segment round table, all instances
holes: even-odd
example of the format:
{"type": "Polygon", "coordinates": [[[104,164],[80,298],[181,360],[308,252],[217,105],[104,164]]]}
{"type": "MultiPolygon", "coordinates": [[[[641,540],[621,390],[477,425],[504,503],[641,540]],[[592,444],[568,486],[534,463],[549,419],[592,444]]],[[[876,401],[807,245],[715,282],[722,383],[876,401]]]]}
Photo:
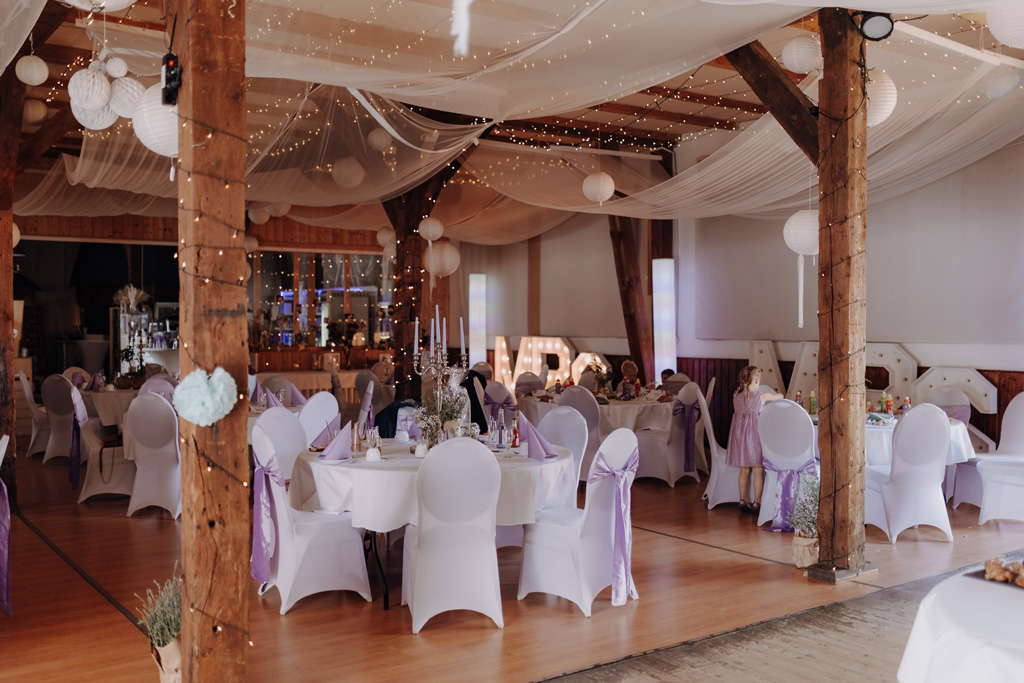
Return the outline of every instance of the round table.
{"type": "MultiPolygon", "coordinates": [[[[624,428],[634,431],[647,429],[668,431],[671,427],[672,409],[672,401],[661,402],[654,400],[639,399],[628,401],[610,399],[607,405],[599,404],[601,419],[600,434],[608,434],[618,428],[624,428]]],[[[518,399],[518,407],[531,423],[537,425],[544,416],[558,405],[557,400],[545,401],[525,396],[518,399]]]]}
{"type": "MultiPolygon", "coordinates": [[[[866,462],[868,466],[890,465],[892,461],[892,441],[895,424],[886,426],[868,424],[865,429],[865,452],[866,462]]],[[[966,425],[958,420],[950,420],[950,441],[946,456],[946,466],[953,465],[957,463],[966,462],[974,457],[974,451],[966,425]]],[[[820,460],[820,455],[817,448],[817,427],[815,423],[815,457],[820,460]]]]}
{"type": "MultiPolygon", "coordinates": [[[[353,526],[377,532],[387,532],[418,521],[416,479],[421,460],[409,452],[410,444],[384,439],[381,462],[371,463],[359,456],[343,461],[324,461],[315,453],[300,454],[292,474],[290,493],[294,504],[302,509],[333,513],[351,511],[353,526]]],[[[498,525],[513,525],[535,522],[535,510],[552,507],[575,506],[577,485],[572,455],[569,449],[555,446],[558,455],[543,461],[532,460],[522,455],[495,455],[502,472],[496,520],[498,525]]]]}

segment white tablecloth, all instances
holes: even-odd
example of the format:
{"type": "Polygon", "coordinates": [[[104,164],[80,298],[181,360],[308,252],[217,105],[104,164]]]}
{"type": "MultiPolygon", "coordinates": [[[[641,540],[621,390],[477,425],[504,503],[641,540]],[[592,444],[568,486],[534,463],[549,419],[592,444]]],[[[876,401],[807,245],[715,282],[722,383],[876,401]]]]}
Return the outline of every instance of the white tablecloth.
{"type": "MultiPolygon", "coordinates": [[[[633,431],[647,429],[668,431],[671,427],[672,403],[642,400],[629,401],[610,400],[608,405],[599,405],[601,419],[600,432],[605,435],[618,428],[625,428],[633,431]]],[[[557,400],[547,402],[522,396],[518,401],[518,407],[532,424],[537,425],[544,416],[558,405],[557,400]]]]}
{"type": "MultiPolygon", "coordinates": [[[[892,461],[892,439],[894,426],[887,426],[867,425],[865,431],[865,446],[866,464],[870,466],[889,465],[892,461]]],[[[946,460],[947,465],[965,462],[974,457],[974,452],[966,425],[955,419],[951,424],[951,437],[946,460]]],[[[817,426],[815,426],[815,456],[821,458],[817,451],[817,426]]]]}
{"type": "Polygon", "coordinates": [[[180,373],[179,349],[148,349],[143,349],[143,354],[144,360],[148,363],[155,363],[163,366],[173,375],[177,377],[180,373]]]}
{"type": "MultiPolygon", "coordinates": [[[[378,532],[387,532],[418,521],[416,478],[421,461],[409,452],[410,445],[384,440],[383,461],[370,464],[361,458],[333,462],[320,460],[315,453],[300,454],[292,474],[290,494],[294,503],[303,509],[334,513],[352,511],[352,525],[378,532]]],[[[562,506],[576,506],[576,484],[573,460],[569,449],[555,447],[560,456],[543,461],[534,461],[522,456],[510,457],[497,456],[502,476],[497,511],[497,525],[512,525],[534,522],[534,510],[562,506]]]]}
{"type": "Polygon", "coordinates": [[[899,683],[948,683],[967,681],[1007,682],[1024,680],[1024,640],[1021,636],[1021,615],[1024,611],[1024,589],[961,575],[947,579],[931,590],[921,603],[898,672],[899,683]]]}
{"type": "Polygon", "coordinates": [[[297,387],[307,398],[318,391],[331,391],[331,374],[327,371],[283,371],[281,372],[269,372],[257,373],[256,378],[261,383],[267,378],[273,376],[282,376],[297,387]]]}
{"type": "Polygon", "coordinates": [[[88,414],[98,418],[103,426],[116,426],[120,432],[123,428],[123,421],[131,402],[139,393],[135,390],[117,390],[113,391],[81,391],[88,414]]]}

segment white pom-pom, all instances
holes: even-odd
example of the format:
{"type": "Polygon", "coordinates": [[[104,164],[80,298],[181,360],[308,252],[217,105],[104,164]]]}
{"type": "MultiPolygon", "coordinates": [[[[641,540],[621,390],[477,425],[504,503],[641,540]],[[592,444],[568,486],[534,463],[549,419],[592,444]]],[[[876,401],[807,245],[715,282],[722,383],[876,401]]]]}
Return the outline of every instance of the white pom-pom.
{"type": "Polygon", "coordinates": [[[126,62],[123,59],[116,57],[109,59],[106,63],[106,73],[113,78],[120,78],[125,76],[128,70],[126,62]]]}
{"type": "Polygon", "coordinates": [[[84,109],[72,101],[71,107],[74,117],[86,128],[90,130],[102,130],[107,128],[114,124],[118,119],[118,115],[108,105],[98,109],[84,109]]]}
{"type": "Polygon", "coordinates": [[[232,376],[221,367],[217,367],[209,378],[202,369],[197,369],[185,377],[174,391],[173,403],[179,417],[199,426],[210,426],[219,421],[229,413],[238,399],[237,386],[232,376]]]}
{"type": "Polygon", "coordinates": [[[89,69],[81,69],[71,76],[68,83],[68,92],[71,102],[84,109],[100,109],[107,105],[110,97],[110,83],[104,74],[97,70],[89,69]]]}
{"type": "Polygon", "coordinates": [[[120,116],[131,118],[134,113],[134,109],[146,88],[143,84],[134,79],[121,77],[114,80],[111,86],[111,95],[109,103],[110,108],[120,116]]]}
{"type": "Polygon", "coordinates": [[[106,66],[104,62],[99,60],[95,60],[89,64],[88,69],[91,70],[97,71],[101,73],[107,73],[106,66]]]}

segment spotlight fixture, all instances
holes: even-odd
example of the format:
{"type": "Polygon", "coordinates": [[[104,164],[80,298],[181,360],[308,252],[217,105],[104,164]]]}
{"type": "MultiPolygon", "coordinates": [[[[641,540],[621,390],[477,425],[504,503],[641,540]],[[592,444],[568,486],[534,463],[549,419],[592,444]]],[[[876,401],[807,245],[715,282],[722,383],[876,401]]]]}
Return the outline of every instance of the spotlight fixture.
{"type": "Polygon", "coordinates": [[[894,27],[894,22],[891,14],[887,13],[871,12],[862,12],[854,13],[854,17],[859,14],[861,19],[858,29],[865,39],[875,41],[880,41],[886,39],[892,34],[894,27]]]}

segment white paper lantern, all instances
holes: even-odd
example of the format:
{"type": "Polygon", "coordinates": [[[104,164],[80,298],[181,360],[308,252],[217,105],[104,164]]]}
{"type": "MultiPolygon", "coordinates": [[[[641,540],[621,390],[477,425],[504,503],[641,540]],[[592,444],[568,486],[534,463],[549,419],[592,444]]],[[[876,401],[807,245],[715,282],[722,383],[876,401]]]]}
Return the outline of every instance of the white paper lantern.
{"type": "Polygon", "coordinates": [[[49,70],[45,62],[39,57],[32,55],[27,55],[20,58],[16,64],[15,70],[16,76],[23,83],[30,86],[37,86],[43,84],[49,76],[49,70]]]}
{"type": "Polygon", "coordinates": [[[797,73],[808,73],[822,66],[823,59],[819,40],[813,37],[805,35],[794,39],[785,45],[782,54],[782,61],[787,70],[797,73]]]}
{"type": "Polygon", "coordinates": [[[244,248],[247,253],[252,253],[257,251],[259,247],[259,243],[257,238],[253,235],[246,235],[244,241],[244,248]]]}
{"type": "Polygon", "coordinates": [[[86,129],[93,130],[102,130],[107,128],[114,124],[118,118],[118,114],[114,112],[109,106],[105,106],[99,109],[83,109],[72,101],[71,108],[74,116],[86,129]]]}
{"type": "Polygon", "coordinates": [[[425,251],[423,260],[425,269],[434,277],[444,277],[450,275],[456,271],[460,263],[460,255],[458,249],[448,241],[438,241],[430,244],[425,251]]]}
{"type": "Polygon", "coordinates": [[[584,196],[590,200],[600,204],[609,199],[613,196],[615,189],[614,181],[611,176],[603,172],[599,172],[588,175],[584,178],[582,187],[584,196]]]}
{"type": "Polygon", "coordinates": [[[430,242],[435,241],[441,238],[444,231],[444,227],[440,220],[428,217],[422,220],[419,224],[418,229],[421,237],[430,242]]]}
{"type": "Polygon", "coordinates": [[[396,234],[393,228],[389,226],[376,231],[376,240],[380,246],[385,247],[389,244],[395,243],[396,239],[396,234]]]}
{"type": "Polygon", "coordinates": [[[65,0],[67,4],[91,12],[102,12],[106,13],[119,11],[131,6],[137,0],[65,0]]]}
{"type": "Polygon", "coordinates": [[[178,125],[177,106],[165,106],[162,102],[161,84],[157,83],[146,89],[139,98],[132,115],[133,126],[136,134],[141,142],[152,151],[163,156],[176,157],[178,153],[178,125]]]}
{"type": "Polygon", "coordinates": [[[21,236],[20,234],[20,230],[16,223],[12,223],[13,243],[12,248],[17,246],[19,244],[21,236]]]}
{"type": "Polygon", "coordinates": [[[250,264],[247,263],[246,266],[245,280],[248,281],[251,277],[252,273],[252,269],[250,264]]]}
{"type": "Polygon", "coordinates": [[[123,59],[116,57],[109,59],[106,63],[106,73],[113,78],[121,78],[125,76],[128,70],[126,62],[123,59]]]}
{"type": "Polygon", "coordinates": [[[34,126],[44,123],[48,116],[48,109],[45,103],[39,100],[31,99],[25,99],[23,107],[23,123],[34,126]]]}
{"type": "Polygon", "coordinates": [[[388,260],[392,260],[396,257],[397,251],[395,244],[389,244],[384,246],[383,257],[388,260]]]}
{"type": "Polygon", "coordinates": [[[332,167],[332,177],[337,184],[344,188],[353,188],[359,185],[363,180],[365,176],[365,171],[359,162],[354,157],[346,157],[336,161],[332,167]]]}
{"type": "Polygon", "coordinates": [[[1015,69],[1010,70],[1002,70],[990,77],[986,85],[986,93],[993,99],[999,99],[1007,95],[1020,85],[1020,77],[1019,72],[1015,69]]]}
{"type": "Polygon", "coordinates": [[[142,83],[134,79],[121,77],[113,81],[111,85],[111,96],[108,104],[111,109],[120,116],[128,118],[132,117],[136,106],[146,89],[142,83]]]}
{"type": "Polygon", "coordinates": [[[259,225],[265,224],[269,221],[270,215],[263,209],[252,209],[247,212],[251,223],[259,225]]]}
{"type": "Polygon", "coordinates": [[[100,109],[106,106],[110,98],[110,84],[105,74],[93,69],[82,69],[73,74],[68,82],[68,92],[71,102],[84,109],[100,109]]]}
{"type": "Polygon", "coordinates": [[[281,217],[286,215],[292,209],[292,204],[280,203],[268,205],[265,209],[268,214],[273,217],[281,217]]]}
{"type": "Polygon", "coordinates": [[[997,40],[1008,47],[1017,48],[1024,48],[1024,5],[1019,2],[1010,3],[1004,2],[1000,7],[987,10],[986,19],[989,30],[997,40]]]}
{"type": "Polygon", "coordinates": [[[90,70],[97,71],[103,74],[107,73],[106,65],[105,62],[98,60],[94,60],[89,64],[88,69],[90,70]]]}
{"type": "Polygon", "coordinates": [[[371,148],[379,152],[384,152],[392,147],[393,140],[390,134],[383,128],[377,127],[368,134],[367,140],[371,148]]]}
{"type": "Polygon", "coordinates": [[[867,105],[866,114],[868,127],[880,124],[890,116],[896,107],[898,95],[896,86],[892,79],[885,72],[878,70],[871,70],[869,74],[869,80],[866,86],[867,105]]]}
{"type": "Polygon", "coordinates": [[[785,222],[783,234],[786,245],[797,254],[814,256],[818,254],[819,248],[818,234],[819,228],[819,212],[815,210],[799,210],[785,222]]]}

